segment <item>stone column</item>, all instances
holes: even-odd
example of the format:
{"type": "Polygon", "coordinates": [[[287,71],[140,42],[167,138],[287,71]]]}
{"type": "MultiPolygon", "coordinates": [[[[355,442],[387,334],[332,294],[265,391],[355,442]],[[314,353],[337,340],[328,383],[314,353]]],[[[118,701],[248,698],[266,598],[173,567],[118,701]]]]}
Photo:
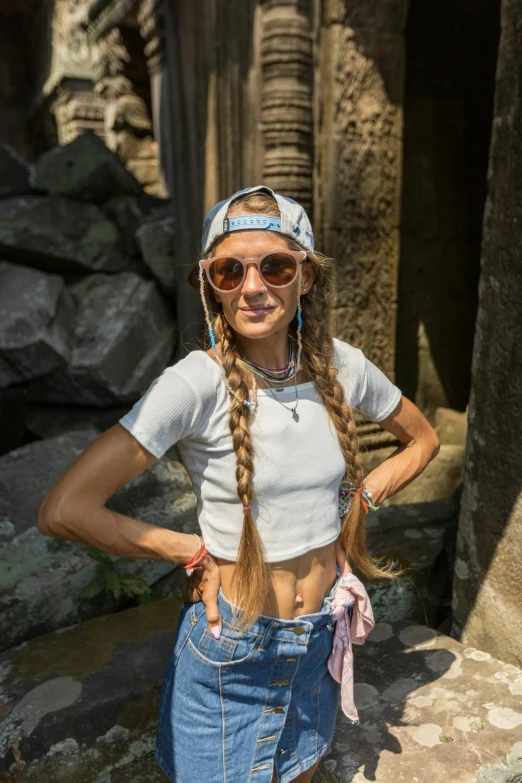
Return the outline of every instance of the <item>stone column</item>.
{"type": "Polygon", "coordinates": [[[153,134],[158,146],[158,164],[159,194],[168,195],[168,177],[169,161],[172,153],[171,149],[171,139],[169,133],[169,123],[165,122],[164,115],[167,110],[167,106],[162,106],[163,102],[168,105],[168,72],[165,45],[165,0],[141,0],[137,16],[141,35],[144,40],[144,54],[146,59],[150,82],[152,121],[153,134]]]}
{"type": "Polygon", "coordinates": [[[168,62],[169,86],[168,115],[172,153],[169,181],[175,214],[176,229],[177,293],[177,313],[180,338],[179,357],[200,346],[204,318],[198,292],[189,286],[186,277],[199,253],[203,218],[206,211],[218,200],[245,186],[254,167],[256,130],[252,128],[252,117],[257,119],[255,108],[250,103],[252,94],[253,32],[255,28],[255,0],[165,0],[166,51],[168,62]]]}
{"type": "Polygon", "coordinates": [[[501,35],[497,68],[494,114],[488,177],[488,191],[484,219],[478,313],[474,341],[464,488],[459,523],[454,588],[454,635],[460,635],[464,643],[482,649],[507,662],[522,666],[522,442],[520,433],[522,417],[522,52],[519,33],[522,28],[522,0],[501,0],[501,35]]]}
{"type": "Polygon", "coordinates": [[[262,4],[262,30],[261,51],[262,91],[261,116],[264,153],[262,169],[264,183],[281,193],[298,200],[309,213],[312,207],[313,137],[313,114],[312,109],[314,74],[312,24],[314,0],[265,0],[262,4]]]}
{"type": "Polygon", "coordinates": [[[404,31],[408,4],[407,0],[323,0],[322,11],[318,85],[321,106],[318,148],[318,188],[314,222],[318,248],[336,258],[339,266],[338,300],[334,313],[334,331],[340,338],[356,344],[390,377],[394,378],[398,264],[399,260],[399,216],[401,188],[404,62],[404,31]]]}

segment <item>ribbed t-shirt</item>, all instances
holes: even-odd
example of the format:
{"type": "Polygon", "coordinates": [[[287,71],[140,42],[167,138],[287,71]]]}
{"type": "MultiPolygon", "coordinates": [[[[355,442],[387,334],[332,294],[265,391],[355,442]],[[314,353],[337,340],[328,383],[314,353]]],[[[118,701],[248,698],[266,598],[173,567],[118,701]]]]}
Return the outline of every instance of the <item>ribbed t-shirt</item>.
{"type": "MultiPolygon", "coordinates": [[[[334,426],[312,381],[297,385],[299,422],[293,419],[291,409],[295,404],[295,386],[289,386],[280,392],[257,388],[258,406],[250,425],[254,455],[252,515],[263,542],[267,562],[276,562],[297,556],[336,540],[341,529],[338,507],[339,487],[345,472],[345,463],[334,426]]],[[[213,556],[236,561],[243,521],[242,503],[237,494],[236,461],[228,420],[229,395],[218,365],[204,350],[195,350],[171,366],[167,367],[119,423],[132,434],[145,449],[158,459],[176,442],[197,499],[197,516],[206,547],[213,556]]],[[[367,419],[378,422],[390,415],[399,403],[402,392],[359,349],[333,337],[335,366],[348,403],[367,419]]]]}

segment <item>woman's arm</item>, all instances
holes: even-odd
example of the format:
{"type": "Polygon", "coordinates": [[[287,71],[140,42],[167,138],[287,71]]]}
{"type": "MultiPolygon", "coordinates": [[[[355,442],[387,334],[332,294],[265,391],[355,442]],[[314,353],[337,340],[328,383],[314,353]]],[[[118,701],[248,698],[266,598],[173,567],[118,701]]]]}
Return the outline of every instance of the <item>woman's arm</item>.
{"type": "Polygon", "coordinates": [[[124,557],[158,559],[179,563],[187,563],[198,548],[198,541],[194,535],[181,533],[155,526],[110,510],[105,505],[106,501],[120,488],[132,481],[145,471],[156,459],[120,424],[116,424],[98,437],[75,461],[45,496],[39,508],[37,527],[42,534],[88,544],[106,552],[124,557]]]}
{"type": "MultiPolygon", "coordinates": [[[[43,534],[91,545],[106,552],[124,557],[158,559],[185,564],[190,560],[199,547],[199,543],[194,535],[180,533],[146,523],[107,509],[105,503],[117,490],[132,481],[144,472],[156,459],[121,424],[116,424],[101,435],[81,454],[45,496],[39,508],[37,528],[43,534]]],[[[201,563],[202,570],[195,572],[200,582],[187,593],[187,600],[197,600],[200,595],[205,604],[208,624],[213,634],[219,638],[221,623],[217,600],[220,583],[220,570],[210,553],[201,563]]]]}
{"type": "Polygon", "coordinates": [[[402,444],[387,459],[365,477],[364,484],[371,492],[374,504],[378,505],[387,498],[395,494],[415,479],[438,453],[440,449],[440,443],[437,435],[427,420],[414,403],[402,395],[401,400],[393,412],[383,420],[378,422],[381,427],[394,435],[402,444]]]}

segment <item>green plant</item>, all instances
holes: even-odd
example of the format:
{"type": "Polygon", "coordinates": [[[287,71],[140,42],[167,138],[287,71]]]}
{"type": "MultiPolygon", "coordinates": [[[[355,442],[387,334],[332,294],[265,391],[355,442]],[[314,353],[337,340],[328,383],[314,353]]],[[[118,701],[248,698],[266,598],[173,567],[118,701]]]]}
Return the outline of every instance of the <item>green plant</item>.
{"type": "Polygon", "coordinates": [[[109,555],[91,546],[86,546],[87,552],[90,557],[97,562],[96,569],[96,577],[79,592],[82,597],[93,597],[103,592],[110,593],[117,600],[122,594],[137,600],[140,604],[149,602],[151,598],[151,589],[147,583],[143,574],[137,574],[123,575],[119,573],[118,568],[119,563],[129,563],[127,558],[112,559],[109,555]]]}

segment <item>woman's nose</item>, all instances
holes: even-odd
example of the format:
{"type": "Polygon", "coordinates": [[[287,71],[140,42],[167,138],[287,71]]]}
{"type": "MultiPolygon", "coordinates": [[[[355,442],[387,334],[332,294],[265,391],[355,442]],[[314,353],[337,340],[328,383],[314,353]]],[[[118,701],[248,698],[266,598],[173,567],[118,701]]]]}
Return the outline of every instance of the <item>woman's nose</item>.
{"type": "Polygon", "coordinates": [[[246,276],[243,284],[242,293],[249,295],[253,295],[264,292],[266,287],[260,275],[256,264],[252,262],[247,265],[246,276]]]}

